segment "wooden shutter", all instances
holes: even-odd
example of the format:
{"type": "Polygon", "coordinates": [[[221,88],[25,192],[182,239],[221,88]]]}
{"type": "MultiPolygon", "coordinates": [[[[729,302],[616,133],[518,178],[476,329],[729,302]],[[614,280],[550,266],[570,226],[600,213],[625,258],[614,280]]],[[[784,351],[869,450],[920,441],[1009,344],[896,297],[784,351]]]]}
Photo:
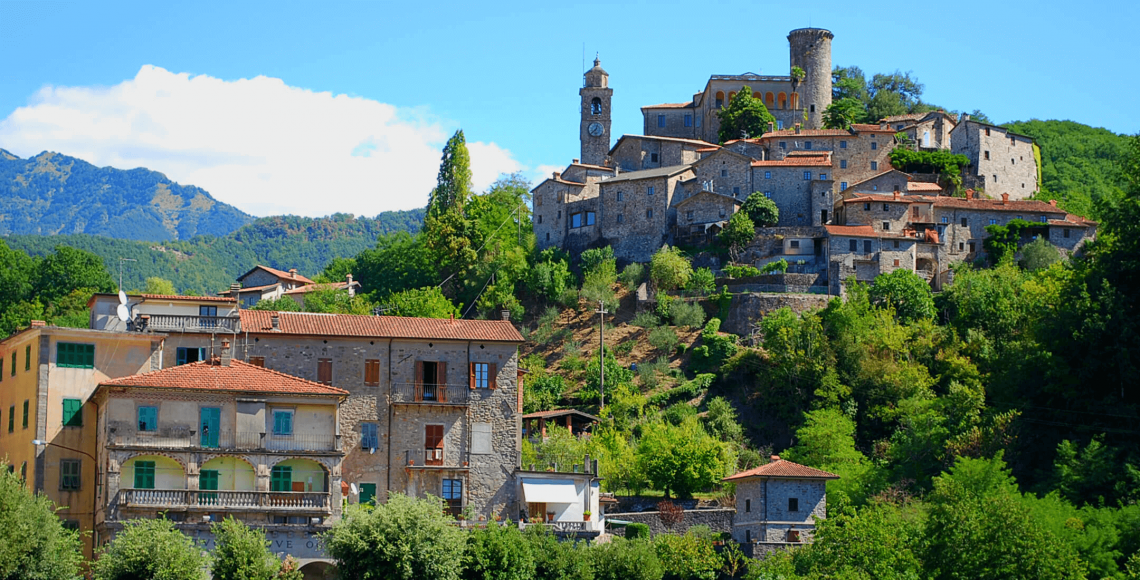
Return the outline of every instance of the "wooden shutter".
{"type": "Polygon", "coordinates": [[[497,375],[497,364],[491,362],[488,366],[488,385],[490,389],[497,389],[497,383],[496,379],[497,375]]]}
{"type": "Polygon", "coordinates": [[[253,357],[249,357],[249,364],[259,367],[264,368],[265,364],[265,357],[261,356],[257,356],[253,357]]]}
{"type": "Polygon", "coordinates": [[[477,363],[469,363],[469,389],[474,390],[476,387],[476,367],[477,363]]]}
{"type": "Polygon", "coordinates": [[[327,385],[332,385],[332,359],[324,358],[318,360],[318,382],[327,385]]]}
{"type": "Polygon", "coordinates": [[[447,384],[446,363],[447,362],[441,361],[436,363],[437,367],[437,384],[442,386],[447,384]]]}
{"type": "Polygon", "coordinates": [[[425,464],[442,464],[443,446],[443,425],[425,425],[425,464]],[[438,460],[435,455],[439,456],[438,460]]]}
{"type": "Polygon", "coordinates": [[[378,359],[369,359],[365,361],[365,376],[364,383],[368,386],[378,386],[379,384],[380,364],[378,359]]]}
{"type": "Polygon", "coordinates": [[[414,401],[422,401],[422,387],[424,372],[424,361],[415,361],[414,392],[414,401]]]}

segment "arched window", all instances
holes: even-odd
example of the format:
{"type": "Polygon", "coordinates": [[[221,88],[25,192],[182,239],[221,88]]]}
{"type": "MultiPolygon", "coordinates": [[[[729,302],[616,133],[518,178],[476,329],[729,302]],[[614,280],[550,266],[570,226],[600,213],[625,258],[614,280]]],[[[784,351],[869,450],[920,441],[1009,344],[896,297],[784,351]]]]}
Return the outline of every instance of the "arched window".
{"type": "Polygon", "coordinates": [[[793,93],[791,96],[791,108],[794,109],[798,109],[799,107],[798,97],[798,93],[793,93]]]}
{"type": "Polygon", "coordinates": [[[728,99],[730,104],[736,94],[736,92],[735,91],[731,91],[728,96],[728,99]]]}
{"type": "Polygon", "coordinates": [[[768,109],[774,108],[775,104],[775,98],[773,92],[767,92],[765,96],[765,102],[768,109]]]}
{"type": "Polygon", "coordinates": [[[717,91],[715,98],[715,105],[718,109],[723,107],[724,103],[724,95],[723,91],[717,91]]]}
{"type": "Polygon", "coordinates": [[[923,147],[930,147],[930,135],[929,131],[924,131],[923,136],[923,147]]]}
{"type": "Polygon", "coordinates": [[[600,98],[594,97],[591,102],[591,114],[596,115],[602,114],[602,104],[600,98]]]}
{"type": "Polygon", "coordinates": [[[780,92],[777,97],[778,109],[787,109],[787,97],[786,93],[780,92]]]}

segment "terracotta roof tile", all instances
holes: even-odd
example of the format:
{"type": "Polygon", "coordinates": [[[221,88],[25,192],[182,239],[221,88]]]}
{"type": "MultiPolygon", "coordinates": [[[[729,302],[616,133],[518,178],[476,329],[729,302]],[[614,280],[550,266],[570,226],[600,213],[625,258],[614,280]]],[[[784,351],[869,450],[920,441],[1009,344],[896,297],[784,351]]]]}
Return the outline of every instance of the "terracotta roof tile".
{"type": "Polygon", "coordinates": [[[763,140],[774,138],[782,138],[802,136],[851,136],[851,132],[847,130],[837,129],[803,129],[797,134],[794,129],[784,129],[765,133],[758,139],[763,140]]]}
{"type": "Polygon", "coordinates": [[[797,157],[786,158],[782,160],[774,160],[754,161],[750,164],[754,167],[776,167],[780,166],[795,167],[829,167],[832,165],[829,157],[825,156],[797,157]]]}
{"type": "Polygon", "coordinates": [[[854,132],[865,132],[888,133],[894,134],[896,132],[892,127],[883,128],[877,124],[852,124],[850,129],[854,132]]]}
{"type": "Polygon", "coordinates": [[[159,388],[236,392],[252,392],[313,395],[348,395],[347,391],[235,360],[228,366],[223,366],[216,359],[171,367],[156,371],[104,381],[100,386],[159,388]]]}
{"type": "Polygon", "coordinates": [[[1051,213],[1055,214],[1064,213],[1060,209],[1048,203],[1036,200],[1011,200],[1005,203],[1001,200],[985,199],[968,199],[948,196],[904,195],[896,200],[892,194],[857,193],[851,197],[843,200],[843,203],[873,201],[883,201],[903,203],[932,203],[936,207],[948,207],[986,211],[1035,212],[1051,213]]]}
{"type": "Polygon", "coordinates": [[[236,299],[231,297],[215,296],[193,296],[171,295],[145,294],[140,294],[141,297],[150,300],[194,301],[227,302],[232,303],[236,303],[236,299]]]}
{"type": "Polygon", "coordinates": [[[249,271],[238,278],[239,281],[243,279],[254,271],[254,270],[261,269],[281,279],[294,280],[304,283],[313,283],[313,281],[298,273],[294,275],[289,272],[280,270],[262,265],[259,264],[249,271]]]}
{"type": "Polygon", "coordinates": [[[939,192],[943,189],[938,184],[927,182],[907,182],[907,191],[912,191],[916,192],[920,191],[939,192]]]}
{"type": "Polygon", "coordinates": [[[521,335],[509,321],[495,320],[456,320],[408,317],[261,311],[255,310],[240,310],[241,328],[247,332],[318,336],[430,339],[445,340],[475,340],[493,342],[523,342],[521,335]],[[276,314],[279,318],[279,330],[273,330],[271,318],[276,314]]]}
{"type": "Polygon", "coordinates": [[[693,107],[692,101],[684,103],[667,103],[645,106],[642,107],[642,109],[650,109],[673,108],[689,108],[693,107]]]}
{"type": "Polygon", "coordinates": [[[580,416],[596,422],[601,420],[599,418],[584,412],[573,409],[554,409],[556,410],[551,410],[535,412],[523,415],[522,419],[533,419],[559,417],[570,415],[580,416]]]}
{"type": "Polygon", "coordinates": [[[723,481],[732,481],[756,477],[802,479],[840,479],[837,475],[779,458],[775,455],[770,463],[727,477],[723,481]]]}
{"type": "MultiPolygon", "coordinates": [[[[285,295],[302,294],[327,289],[342,290],[347,289],[347,281],[343,282],[329,283],[316,283],[306,285],[284,292],[285,295]]],[[[353,285],[355,287],[360,287],[360,283],[354,280],[353,285]]]]}

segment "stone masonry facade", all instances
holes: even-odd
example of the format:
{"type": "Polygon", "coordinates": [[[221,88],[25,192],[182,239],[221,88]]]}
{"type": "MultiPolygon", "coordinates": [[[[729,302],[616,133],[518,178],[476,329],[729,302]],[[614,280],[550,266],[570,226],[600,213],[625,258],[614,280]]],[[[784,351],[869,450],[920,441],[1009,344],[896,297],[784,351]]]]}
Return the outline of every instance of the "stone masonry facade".
{"type": "Polygon", "coordinates": [[[800,541],[809,542],[815,530],[815,518],[826,518],[826,481],[811,479],[756,478],[740,481],[736,485],[736,516],[734,521],[733,538],[739,543],[764,542],[788,542],[789,531],[800,531],[800,541]]]}

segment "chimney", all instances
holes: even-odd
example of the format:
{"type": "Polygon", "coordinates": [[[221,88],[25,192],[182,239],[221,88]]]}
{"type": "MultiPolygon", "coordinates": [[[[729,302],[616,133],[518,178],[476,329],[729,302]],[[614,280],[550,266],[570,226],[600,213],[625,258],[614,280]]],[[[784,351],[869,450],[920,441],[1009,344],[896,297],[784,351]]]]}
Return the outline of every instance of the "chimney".
{"type": "Polygon", "coordinates": [[[232,296],[236,299],[240,291],[241,287],[240,283],[235,282],[230,285],[230,292],[232,296]]]}
{"type": "Polygon", "coordinates": [[[553,179],[558,180],[561,178],[561,172],[555,171],[553,172],[552,173],[553,179]]]}
{"type": "Polygon", "coordinates": [[[297,269],[292,267],[289,271],[289,273],[291,278],[296,278],[297,273],[297,269]]]}
{"type": "Polygon", "coordinates": [[[802,128],[800,123],[796,123],[794,127],[794,133],[797,134],[797,135],[801,133],[801,128],[802,128]]]}
{"type": "Polygon", "coordinates": [[[901,193],[897,188],[893,193],[893,197],[895,201],[899,201],[901,193]]]}
{"type": "Polygon", "coordinates": [[[280,332],[280,318],[278,312],[273,312],[271,318],[271,328],[273,331],[280,332]]]}
{"type": "Polygon", "coordinates": [[[1009,199],[1009,194],[1007,193],[1003,193],[1001,194],[1002,200],[1002,204],[1004,205],[1008,205],[1009,199]]]}
{"type": "Polygon", "coordinates": [[[510,311],[508,310],[502,310],[501,313],[501,317],[503,321],[509,321],[510,319],[510,311]]]}
{"type": "Polygon", "coordinates": [[[768,122],[768,130],[769,132],[773,132],[775,129],[775,123],[773,122],[768,122]]]}
{"type": "Polygon", "coordinates": [[[1057,200],[1053,199],[1050,199],[1049,202],[1050,205],[1054,207],[1058,206],[1057,205],[1057,200]]]}
{"type": "Polygon", "coordinates": [[[42,320],[31,320],[30,323],[30,327],[33,328],[44,327],[46,326],[46,322],[42,320]]]}
{"type": "Polygon", "coordinates": [[[348,293],[350,297],[355,296],[355,291],[353,283],[353,276],[350,272],[346,275],[347,289],[348,293]]]}
{"type": "Polygon", "coordinates": [[[580,164],[580,159],[576,158],[575,157],[572,161],[572,164],[580,164]]]}
{"type": "Polygon", "coordinates": [[[962,113],[960,118],[960,122],[965,122],[970,120],[970,114],[966,113],[962,113]]]}
{"type": "Polygon", "coordinates": [[[779,455],[774,454],[770,456],[770,460],[773,462],[778,461],[781,459],[779,455]]]}
{"type": "Polygon", "coordinates": [[[974,191],[971,189],[967,189],[965,192],[965,198],[968,200],[972,200],[974,195],[974,191]]]}
{"type": "Polygon", "coordinates": [[[231,347],[230,341],[223,339],[221,347],[221,357],[220,362],[221,366],[227,367],[231,365],[232,355],[231,347]]]}

